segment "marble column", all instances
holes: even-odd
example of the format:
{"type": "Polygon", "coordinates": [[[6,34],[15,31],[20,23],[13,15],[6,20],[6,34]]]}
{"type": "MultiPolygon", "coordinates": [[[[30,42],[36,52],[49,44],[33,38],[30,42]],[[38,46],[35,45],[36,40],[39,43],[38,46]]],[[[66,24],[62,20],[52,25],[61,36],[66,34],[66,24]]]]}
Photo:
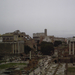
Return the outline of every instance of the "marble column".
{"type": "Polygon", "coordinates": [[[14,52],[14,42],[13,44],[13,54],[14,52]]]}
{"type": "Polygon", "coordinates": [[[19,40],[18,43],[18,55],[20,53],[19,48],[19,40]]]}
{"type": "Polygon", "coordinates": [[[71,42],[69,42],[69,55],[71,55],[71,42]]]}
{"type": "Polygon", "coordinates": [[[15,44],[15,54],[16,52],[16,42],[15,44]]]}
{"type": "Polygon", "coordinates": [[[74,56],[74,41],[73,44],[73,48],[72,53],[74,56]]]}

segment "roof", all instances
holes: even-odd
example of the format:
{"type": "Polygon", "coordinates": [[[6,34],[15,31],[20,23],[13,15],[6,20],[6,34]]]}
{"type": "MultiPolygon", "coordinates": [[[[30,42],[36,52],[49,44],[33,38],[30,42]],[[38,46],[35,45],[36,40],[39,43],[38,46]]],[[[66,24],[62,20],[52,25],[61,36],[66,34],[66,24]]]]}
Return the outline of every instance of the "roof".
{"type": "Polygon", "coordinates": [[[13,36],[13,34],[2,34],[4,35],[0,35],[0,37],[7,36],[13,36]]]}

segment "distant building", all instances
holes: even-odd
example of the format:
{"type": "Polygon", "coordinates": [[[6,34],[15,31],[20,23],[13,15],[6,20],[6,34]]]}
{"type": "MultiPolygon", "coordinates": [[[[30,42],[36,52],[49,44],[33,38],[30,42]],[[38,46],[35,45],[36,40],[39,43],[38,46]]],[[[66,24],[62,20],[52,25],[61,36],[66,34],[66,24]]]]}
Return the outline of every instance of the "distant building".
{"type": "Polygon", "coordinates": [[[47,28],[46,30],[45,28],[44,33],[33,33],[33,38],[37,44],[38,40],[40,44],[42,41],[50,42],[54,43],[54,36],[52,35],[53,36],[48,36],[47,33],[47,28]]]}
{"type": "Polygon", "coordinates": [[[36,41],[34,42],[40,41],[40,38],[43,37],[47,36],[47,29],[45,29],[44,33],[33,33],[33,39],[36,41]]]}
{"type": "MultiPolygon", "coordinates": [[[[0,44],[11,44],[11,50],[13,51],[9,51],[14,54],[24,53],[24,41],[25,33],[23,32],[19,32],[21,31],[17,30],[11,33],[6,33],[2,35],[0,35],[0,38],[2,38],[2,42],[0,42],[0,44]]],[[[4,50],[5,50],[5,49],[4,48],[4,50]]]]}
{"type": "Polygon", "coordinates": [[[52,42],[52,41],[47,35],[43,40],[43,41],[48,42],[52,42]]]}
{"type": "Polygon", "coordinates": [[[54,37],[54,41],[58,41],[65,42],[65,38],[58,37],[54,37]]]}
{"type": "Polygon", "coordinates": [[[25,33],[23,32],[19,32],[21,31],[17,30],[11,33],[6,33],[0,36],[1,37],[4,39],[1,41],[5,42],[9,42],[18,41],[24,41],[24,39],[25,33]]]}
{"type": "Polygon", "coordinates": [[[45,32],[45,36],[47,36],[47,30],[46,28],[44,34],[45,32]]]}
{"type": "Polygon", "coordinates": [[[3,53],[4,52],[4,53],[8,53],[9,54],[9,53],[12,54],[13,53],[13,54],[20,54],[20,53],[24,53],[24,48],[27,45],[30,47],[34,50],[34,47],[36,47],[36,45],[34,39],[32,39],[30,36],[25,34],[25,32],[20,32],[19,30],[17,30],[13,32],[10,32],[10,33],[5,33],[6,34],[0,35],[0,51],[2,51],[0,53],[3,53]],[[2,47],[4,47],[3,49],[2,47]],[[8,48],[8,50],[6,48],[8,48]],[[1,46],[3,46],[1,47],[1,46]],[[1,49],[2,48],[2,50],[1,49]],[[10,48],[9,48],[10,47],[10,48]]]}
{"type": "Polygon", "coordinates": [[[52,43],[54,43],[54,36],[52,35],[53,36],[48,36],[51,40],[52,43]]]}

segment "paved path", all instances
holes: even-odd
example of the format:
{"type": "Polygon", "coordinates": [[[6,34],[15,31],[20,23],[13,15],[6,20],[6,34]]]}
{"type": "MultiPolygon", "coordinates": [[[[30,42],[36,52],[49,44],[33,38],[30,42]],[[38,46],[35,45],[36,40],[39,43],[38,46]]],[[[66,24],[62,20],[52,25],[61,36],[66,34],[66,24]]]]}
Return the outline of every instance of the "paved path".
{"type": "Polygon", "coordinates": [[[45,74],[45,69],[47,69],[49,64],[47,64],[51,61],[51,57],[49,56],[43,59],[39,60],[38,67],[38,68],[34,70],[34,71],[29,74],[30,75],[35,75],[33,74],[37,75],[41,75],[45,74]]]}
{"type": "Polygon", "coordinates": [[[65,65],[67,64],[63,63],[61,64],[60,65],[56,73],[56,75],[65,75],[65,71],[66,69],[65,65]]]}

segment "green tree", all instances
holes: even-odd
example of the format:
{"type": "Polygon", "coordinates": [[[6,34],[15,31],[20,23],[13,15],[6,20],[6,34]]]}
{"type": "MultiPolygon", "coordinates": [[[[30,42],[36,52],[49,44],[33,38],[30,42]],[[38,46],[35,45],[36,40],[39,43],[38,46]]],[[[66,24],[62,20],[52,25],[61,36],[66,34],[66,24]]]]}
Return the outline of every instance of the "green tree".
{"type": "Polygon", "coordinates": [[[54,44],[55,47],[59,46],[59,45],[63,43],[60,41],[55,41],[54,44]]]}
{"type": "Polygon", "coordinates": [[[52,43],[48,42],[42,42],[41,45],[41,51],[43,55],[52,55],[54,51],[54,47],[52,43]]]}

